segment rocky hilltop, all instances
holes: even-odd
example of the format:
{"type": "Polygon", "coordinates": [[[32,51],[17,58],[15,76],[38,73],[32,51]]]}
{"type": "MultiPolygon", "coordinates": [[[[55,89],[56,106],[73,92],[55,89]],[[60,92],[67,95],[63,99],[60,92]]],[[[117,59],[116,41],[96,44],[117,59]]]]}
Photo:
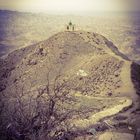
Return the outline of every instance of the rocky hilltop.
{"type": "MultiPolygon", "coordinates": [[[[17,118],[17,122],[21,125],[25,122],[26,114],[30,118],[31,117],[30,110],[32,108],[32,115],[39,112],[34,112],[34,99],[42,97],[48,99],[48,92],[51,97],[51,102],[55,102],[55,101],[51,94],[55,95],[56,89],[58,93],[62,93],[68,97],[61,103],[59,103],[59,113],[65,105],[65,111],[73,109],[83,113],[73,114],[68,119],[71,124],[77,125],[77,126],[80,131],[79,122],[82,129],[87,129],[91,126],[80,120],[90,120],[93,118],[98,121],[116,114],[123,110],[132,106],[133,101],[134,106],[131,112],[127,111],[125,120],[127,121],[131,118],[135,119],[135,115],[129,116],[136,109],[134,104],[138,105],[138,96],[136,92],[139,94],[139,78],[137,78],[139,66],[131,62],[126,56],[119,52],[119,51],[115,45],[103,36],[96,33],[78,31],[76,32],[61,32],[51,37],[47,40],[38,43],[15,51],[9,54],[7,58],[0,60],[0,83],[1,101],[3,101],[5,106],[4,108],[8,113],[2,113],[5,117],[5,121],[3,125],[7,126],[13,120],[12,115],[15,114],[17,118]],[[66,99],[70,96],[74,100],[74,104],[65,103],[66,99]],[[109,111],[110,107],[116,107],[118,111],[112,109],[110,115],[105,112],[105,110],[109,111]],[[104,114],[102,118],[97,115],[92,115],[101,111],[104,114]],[[24,113],[25,117],[21,118],[18,112],[24,113]],[[17,106],[20,102],[20,107],[17,106]],[[94,118],[95,116],[100,119],[94,118]]],[[[41,126],[42,122],[37,121],[34,125],[37,126],[41,126]]],[[[50,116],[55,118],[55,114],[50,116]]],[[[23,124],[24,128],[25,128],[27,124],[23,124]]],[[[44,103],[44,99],[40,101],[44,103]]],[[[75,127],[73,130],[77,130],[75,127]]],[[[93,121],[89,121],[91,122],[96,123],[93,121]]]]}
{"type": "Polygon", "coordinates": [[[139,50],[140,42],[140,23],[139,25],[140,21],[139,13],[133,13],[129,15],[123,15],[123,13],[117,12],[109,13],[111,12],[104,12],[101,14],[100,12],[98,16],[92,13],[92,16],[64,15],[58,15],[38,13],[34,13],[20,12],[14,11],[0,10],[0,57],[3,57],[14,50],[25,47],[46,39],[58,32],[64,31],[66,28],[66,24],[71,18],[72,22],[76,25],[76,30],[83,30],[92,32],[93,31],[103,35],[113,42],[118,48],[123,53],[132,60],[140,64],[140,48],[139,50]]]}

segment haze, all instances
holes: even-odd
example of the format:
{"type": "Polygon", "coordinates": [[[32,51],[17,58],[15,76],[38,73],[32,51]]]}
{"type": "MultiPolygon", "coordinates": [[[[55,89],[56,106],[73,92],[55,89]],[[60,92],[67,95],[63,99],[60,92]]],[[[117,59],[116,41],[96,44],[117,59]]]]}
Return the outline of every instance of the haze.
{"type": "Polygon", "coordinates": [[[29,0],[31,1],[27,0],[0,0],[0,9],[5,9],[22,11],[41,12],[49,12],[47,11],[54,12],[73,13],[77,12],[81,12],[86,11],[86,12],[97,11],[130,11],[139,10],[139,6],[140,4],[139,0],[29,0]]]}

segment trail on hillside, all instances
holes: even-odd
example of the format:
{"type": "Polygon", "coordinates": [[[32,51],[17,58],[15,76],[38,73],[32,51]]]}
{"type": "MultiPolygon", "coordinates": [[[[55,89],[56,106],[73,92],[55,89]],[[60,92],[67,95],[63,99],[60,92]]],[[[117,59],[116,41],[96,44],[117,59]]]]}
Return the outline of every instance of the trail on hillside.
{"type": "MultiPolygon", "coordinates": [[[[133,103],[132,100],[126,97],[114,97],[114,99],[120,99],[119,104],[116,105],[109,108],[105,108],[105,109],[96,113],[92,115],[87,119],[81,119],[75,120],[73,121],[73,125],[77,128],[84,129],[89,127],[94,124],[95,124],[101,120],[105,118],[110,117],[117,114],[126,108],[129,108],[132,104],[133,103]]],[[[101,97],[93,97],[85,96],[86,98],[96,98],[104,100],[104,99],[108,99],[109,98],[101,97]]],[[[83,95],[78,94],[78,95],[75,96],[83,96],[85,95],[83,95]]]]}

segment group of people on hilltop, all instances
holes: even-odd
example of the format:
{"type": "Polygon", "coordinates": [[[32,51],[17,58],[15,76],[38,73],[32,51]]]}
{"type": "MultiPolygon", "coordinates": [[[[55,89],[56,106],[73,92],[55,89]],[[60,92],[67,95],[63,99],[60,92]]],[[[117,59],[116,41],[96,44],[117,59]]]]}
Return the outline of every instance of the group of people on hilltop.
{"type": "Polygon", "coordinates": [[[75,25],[70,21],[66,28],[68,32],[69,31],[74,31],[75,29],[75,25]]]}

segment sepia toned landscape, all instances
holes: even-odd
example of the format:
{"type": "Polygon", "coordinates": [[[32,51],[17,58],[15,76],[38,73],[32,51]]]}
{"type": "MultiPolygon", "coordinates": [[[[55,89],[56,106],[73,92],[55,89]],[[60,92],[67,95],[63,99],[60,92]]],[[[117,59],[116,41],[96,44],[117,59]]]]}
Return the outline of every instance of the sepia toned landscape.
{"type": "Polygon", "coordinates": [[[82,16],[74,15],[62,15],[46,14],[42,13],[38,14],[32,13],[24,13],[13,11],[9,11],[1,10],[0,13],[0,19],[2,19],[0,23],[0,50],[1,50],[0,54],[1,56],[6,54],[14,50],[34,44],[35,44],[40,41],[45,40],[50,37],[56,33],[65,31],[67,23],[71,20],[75,25],[76,30],[81,30],[93,32],[93,31],[97,33],[101,34],[110,40],[117,46],[119,50],[129,57],[130,59],[139,63],[140,59],[139,54],[140,56],[140,48],[139,50],[140,42],[140,20],[139,13],[131,13],[129,16],[127,13],[123,14],[120,12],[113,12],[115,13],[108,12],[104,13],[100,13],[90,16],[85,16],[87,15],[82,16]]]}
{"type": "Polygon", "coordinates": [[[140,140],[140,21],[139,12],[132,12],[128,14],[127,12],[101,12],[90,14],[80,14],[76,13],[66,14],[59,13],[27,12],[12,10],[0,10],[0,140],[140,140]]]}

